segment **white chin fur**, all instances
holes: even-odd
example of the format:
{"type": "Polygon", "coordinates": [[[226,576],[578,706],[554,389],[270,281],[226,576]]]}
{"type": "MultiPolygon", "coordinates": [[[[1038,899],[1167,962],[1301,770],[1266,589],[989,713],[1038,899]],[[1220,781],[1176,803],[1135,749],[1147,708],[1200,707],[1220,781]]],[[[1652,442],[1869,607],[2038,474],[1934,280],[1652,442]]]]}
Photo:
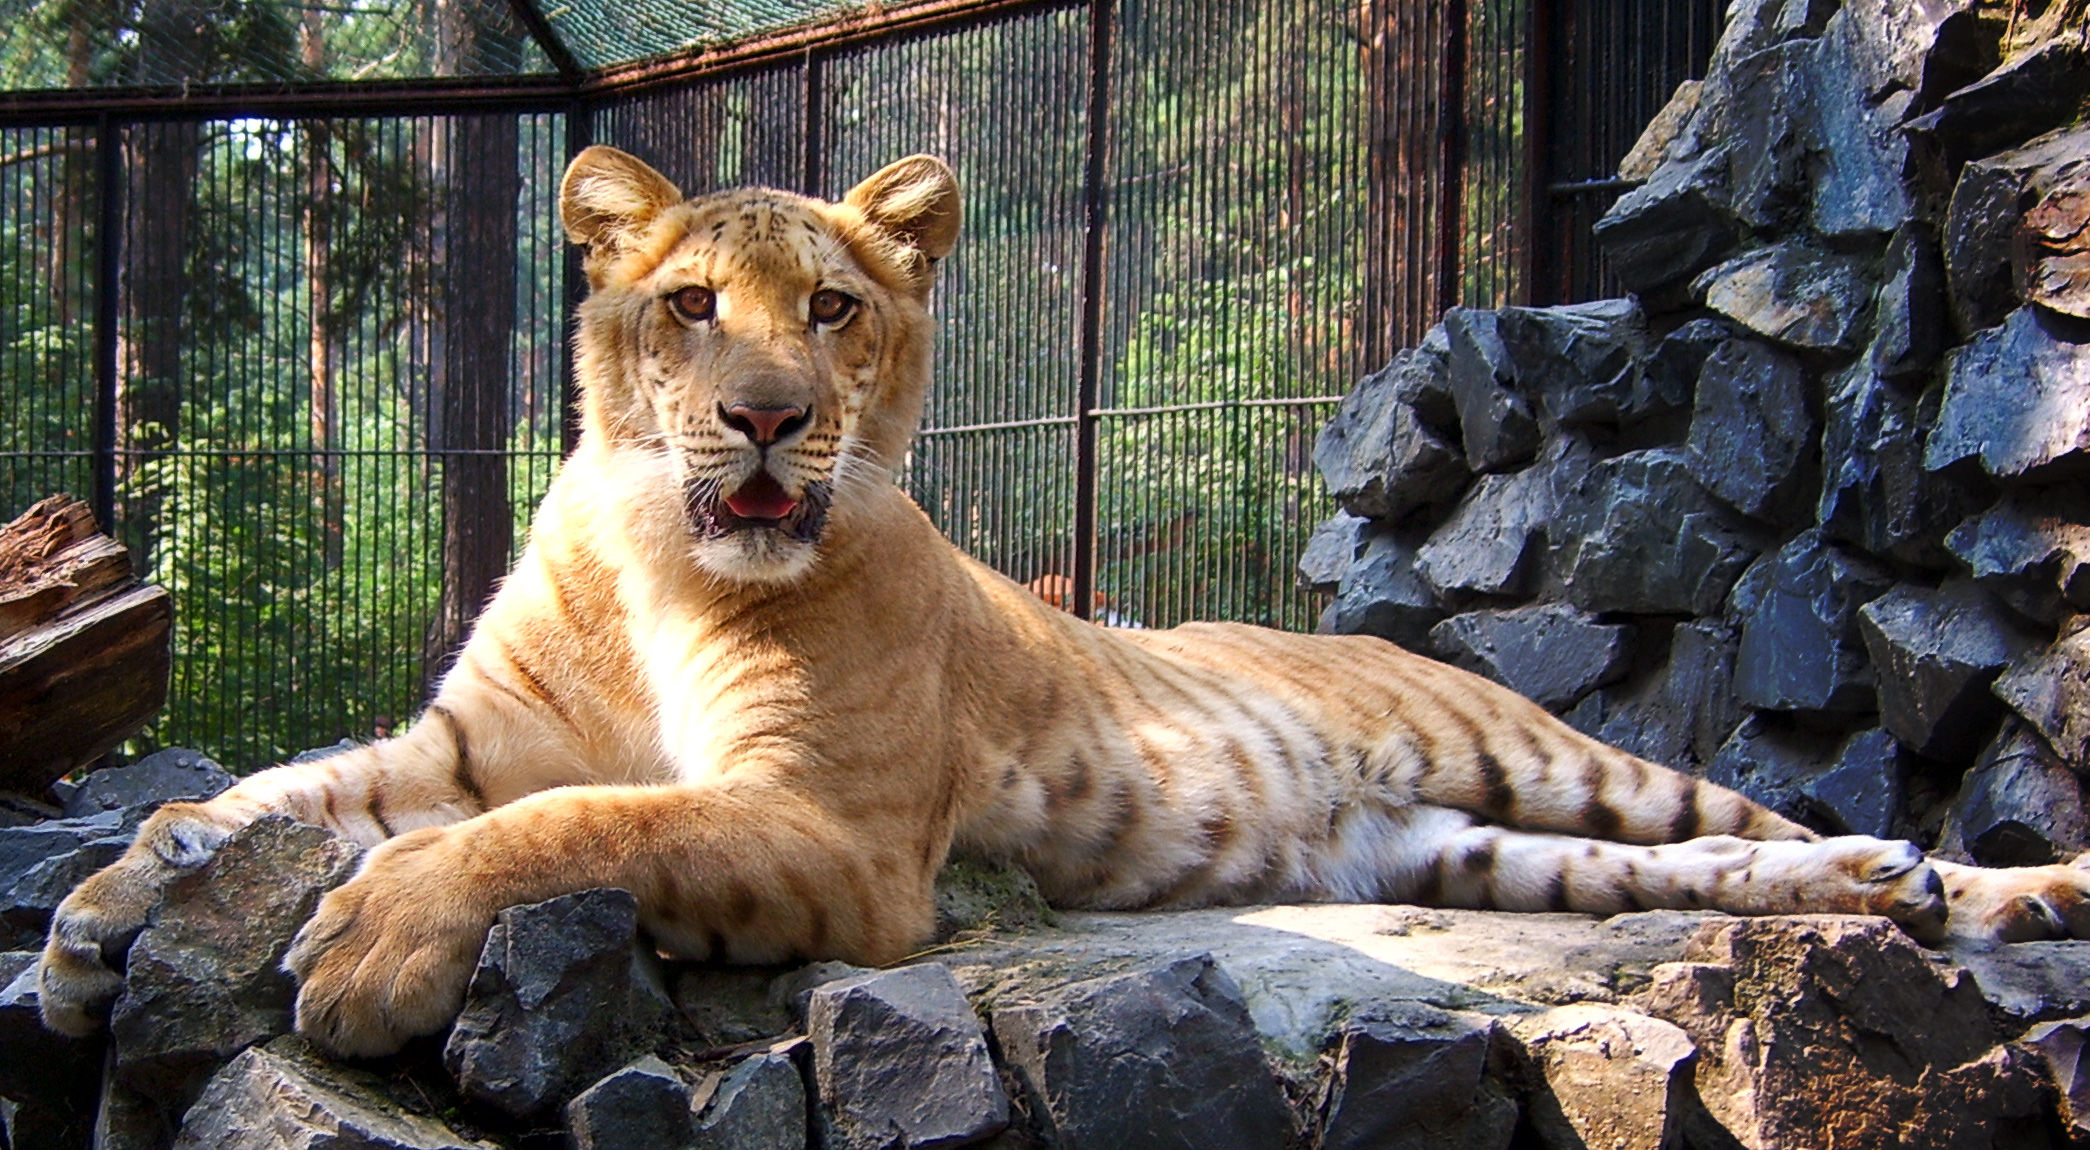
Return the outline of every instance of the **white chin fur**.
{"type": "Polygon", "coordinates": [[[795,581],[810,571],[818,557],[817,544],[789,539],[781,532],[767,528],[739,532],[722,539],[699,540],[693,543],[692,554],[698,566],[709,574],[726,581],[739,583],[782,584],[795,581]]]}

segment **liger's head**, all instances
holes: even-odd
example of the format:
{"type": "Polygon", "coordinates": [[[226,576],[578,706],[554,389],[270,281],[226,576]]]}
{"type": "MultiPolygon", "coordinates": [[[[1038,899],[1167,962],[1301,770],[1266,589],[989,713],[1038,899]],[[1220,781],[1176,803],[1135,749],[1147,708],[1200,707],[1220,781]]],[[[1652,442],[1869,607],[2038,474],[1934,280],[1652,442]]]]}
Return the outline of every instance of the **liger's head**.
{"type": "Polygon", "coordinates": [[[587,434],[649,457],[673,484],[696,562],[720,577],[768,583],[796,578],[814,562],[836,506],[856,484],[889,483],[919,422],[928,381],[932,324],[926,308],[936,262],[952,250],[959,230],[959,192],[949,168],[930,156],[909,156],[875,173],[836,203],[760,187],[686,200],[666,178],[626,153],[597,145],[577,156],[561,184],[561,217],[570,239],[585,246],[590,296],[582,306],[579,345],[587,434]]]}

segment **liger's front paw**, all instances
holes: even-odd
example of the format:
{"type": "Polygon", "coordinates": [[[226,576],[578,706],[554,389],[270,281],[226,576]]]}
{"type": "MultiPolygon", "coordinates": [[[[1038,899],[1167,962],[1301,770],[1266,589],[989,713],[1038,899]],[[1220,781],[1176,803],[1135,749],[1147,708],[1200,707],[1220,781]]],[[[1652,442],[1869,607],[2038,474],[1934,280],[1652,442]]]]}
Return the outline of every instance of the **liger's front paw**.
{"type": "Polygon", "coordinates": [[[101,1029],[123,984],[121,970],[128,948],[152,915],[169,883],[204,866],[228,834],[233,821],[204,804],[170,803],[146,821],[132,847],[116,862],[85,880],[55,910],[39,973],[39,1003],[45,1025],[61,1033],[82,1037],[101,1029]]]}
{"type": "Polygon", "coordinates": [[[285,966],[301,983],[295,1011],[298,1031],[336,1055],[371,1056],[393,1053],[412,1037],[437,1032],[455,1018],[494,914],[447,863],[442,848],[446,830],[433,828],[402,835],[373,850],[356,878],[327,894],[286,955],[285,966]]]}

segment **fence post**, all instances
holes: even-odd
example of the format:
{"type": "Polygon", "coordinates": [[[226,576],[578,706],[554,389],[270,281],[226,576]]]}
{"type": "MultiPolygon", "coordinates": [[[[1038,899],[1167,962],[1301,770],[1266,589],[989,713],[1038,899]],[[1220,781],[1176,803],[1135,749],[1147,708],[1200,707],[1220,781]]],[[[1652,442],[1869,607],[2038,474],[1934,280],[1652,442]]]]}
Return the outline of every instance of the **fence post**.
{"type": "Polygon", "coordinates": [[[1469,36],[1467,0],[1446,0],[1442,8],[1446,37],[1440,65],[1438,102],[1439,186],[1436,265],[1438,314],[1463,302],[1461,245],[1464,214],[1464,171],[1466,160],[1466,123],[1465,94],[1469,36]]]}
{"type": "Polygon", "coordinates": [[[1108,122],[1110,106],[1109,86],[1114,10],[1113,0],[1090,0],[1089,91],[1084,187],[1084,243],[1079,372],[1076,419],[1076,463],[1071,608],[1080,618],[1092,617],[1096,584],[1095,555],[1097,532],[1097,478],[1098,452],[1096,414],[1100,396],[1103,346],[1102,330],[1105,244],[1108,122]]]}
{"type": "Polygon", "coordinates": [[[92,507],[101,530],[116,536],[115,517],[118,383],[118,318],[123,212],[122,194],[122,149],[117,120],[105,112],[96,119],[98,203],[94,337],[95,404],[93,414],[92,456],[93,478],[92,507]]]}
{"type": "Polygon", "coordinates": [[[825,198],[822,183],[825,177],[824,150],[824,57],[814,49],[807,48],[803,62],[803,122],[802,190],[806,195],[825,198]]]}

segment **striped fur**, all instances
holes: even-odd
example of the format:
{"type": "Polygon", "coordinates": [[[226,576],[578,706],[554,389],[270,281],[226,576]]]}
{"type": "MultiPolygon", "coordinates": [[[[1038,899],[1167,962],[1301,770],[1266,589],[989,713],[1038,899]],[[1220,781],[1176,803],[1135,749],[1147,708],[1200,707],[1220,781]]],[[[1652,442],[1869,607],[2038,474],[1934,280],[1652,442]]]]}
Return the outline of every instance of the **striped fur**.
{"type": "MultiPolygon", "coordinates": [[[[286,960],[300,980],[299,1028],[335,1051],[372,1054],[448,1024],[493,914],[502,907],[605,884],[633,891],[652,937],[676,954],[753,961],[831,957],[878,964],[904,956],[931,928],[933,878],[953,852],[1019,861],[1059,905],[1116,909],[1325,898],[1602,913],[1647,907],[1887,913],[1924,939],[1940,937],[1947,915],[1939,871],[1908,844],[1816,837],[1742,797],[1595,743],[1503,688],[1374,639],[1298,636],[1231,624],[1114,632],[1071,618],[955,550],[891,482],[918,422],[928,381],[932,268],[956,240],[957,189],[941,163],[916,156],[874,175],[838,205],[760,189],[689,201],[635,159],[598,147],[575,160],[561,207],[592,280],[577,339],[585,432],[538,510],[528,546],[421,719],[400,737],[324,760],[261,771],[210,803],[171,805],[149,820],[129,855],[76,890],[57,913],[41,976],[46,1020],[67,1032],[91,1030],[120,983],[104,961],[143,924],[165,883],[202,865],[227,833],[264,812],[286,812],[374,846],[357,878],[327,897],[286,960]]],[[[2087,871],[1948,869],[1958,928],[2002,937],[2082,930],[2087,871]]]]}

